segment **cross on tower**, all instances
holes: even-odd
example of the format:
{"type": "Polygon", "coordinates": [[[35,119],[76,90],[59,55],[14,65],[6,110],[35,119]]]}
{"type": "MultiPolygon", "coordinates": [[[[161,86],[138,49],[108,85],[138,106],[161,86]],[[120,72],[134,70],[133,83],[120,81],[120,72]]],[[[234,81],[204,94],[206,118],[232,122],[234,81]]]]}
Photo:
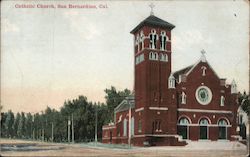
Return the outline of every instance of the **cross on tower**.
{"type": "Polygon", "coordinates": [[[150,15],[154,15],[153,9],[155,6],[152,2],[149,6],[151,9],[150,15]]]}
{"type": "Polygon", "coordinates": [[[203,48],[201,51],[202,56],[203,54],[204,56],[206,52],[203,48]]]}

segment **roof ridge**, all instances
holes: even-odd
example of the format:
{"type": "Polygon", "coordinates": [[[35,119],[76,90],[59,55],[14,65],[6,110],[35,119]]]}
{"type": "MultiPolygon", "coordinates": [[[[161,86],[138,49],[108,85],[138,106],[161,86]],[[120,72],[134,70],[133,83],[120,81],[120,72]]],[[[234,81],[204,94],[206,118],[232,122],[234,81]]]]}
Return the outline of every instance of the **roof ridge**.
{"type": "Polygon", "coordinates": [[[192,64],[192,65],[187,66],[183,68],[181,68],[181,69],[174,72],[172,73],[175,74],[181,71],[186,70],[189,68],[191,68],[196,64],[192,64]]]}
{"type": "Polygon", "coordinates": [[[154,15],[151,15],[149,16],[137,25],[130,33],[134,33],[135,32],[139,29],[144,25],[146,24],[151,25],[160,26],[158,27],[163,27],[167,28],[171,30],[175,27],[174,25],[154,15]]]}

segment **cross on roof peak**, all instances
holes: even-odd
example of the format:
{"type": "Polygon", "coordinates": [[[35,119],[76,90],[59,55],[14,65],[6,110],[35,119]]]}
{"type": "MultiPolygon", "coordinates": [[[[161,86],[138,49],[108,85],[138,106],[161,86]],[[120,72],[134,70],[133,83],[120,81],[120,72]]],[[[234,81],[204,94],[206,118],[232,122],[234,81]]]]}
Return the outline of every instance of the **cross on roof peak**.
{"type": "Polygon", "coordinates": [[[154,15],[153,8],[156,6],[152,3],[148,6],[151,8],[150,15],[154,15]]]}
{"type": "Polygon", "coordinates": [[[203,48],[201,51],[202,56],[201,54],[201,60],[202,62],[206,62],[205,52],[206,54],[206,52],[203,48]]]}
{"type": "Polygon", "coordinates": [[[203,48],[201,51],[202,56],[203,54],[204,56],[206,52],[203,48]]]}

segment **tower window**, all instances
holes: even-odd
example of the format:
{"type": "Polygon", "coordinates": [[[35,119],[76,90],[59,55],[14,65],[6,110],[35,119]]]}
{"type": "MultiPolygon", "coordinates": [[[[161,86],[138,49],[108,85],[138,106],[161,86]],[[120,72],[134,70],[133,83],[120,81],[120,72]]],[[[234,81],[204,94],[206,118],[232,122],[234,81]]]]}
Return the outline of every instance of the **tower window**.
{"type": "Polygon", "coordinates": [[[156,49],[156,45],[157,37],[156,30],[154,29],[152,29],[150,35],[149,34],[150,38],[150,48],[155,49],[156,49]]]}
{"type": "Polygon", "coordinates": [[[141,46],[141,50],[145,49],[144,48],[144,35],[142,30],[140,33],[140,37],[139,41],[141,46]]]}
{"type": "Polygon", "coordinates": [[[136,61],[136,65],[144,61],[144,54],[141,54],[135,57],[137,58],[135,59],[136,61]]]}
{"type": "Polygon", "coordinates": [[[155,51],[154,56],[154,60],[158,60],[158,55],[155,51]]]}
{"type": "Polygon", "coordinates": [[[160,37],[160,50],[166,50],[166,45],[167,39],[166,32],[164,31],[162,31],[160,37]]]}
{"type": "Polygon", "coordinates": [[[139,43],[139,34],[137,34],[135,42],[135,45],[138,45],[139,43]]]}
{"type": "Polygon", "coordinates": [[[168,59],[167,54],[164,54],[160,53],[159,57],[160,61],[167,62],[168,62],[168,59]]]}
{"type": "Polygon", "coordinates": [[[137,51],[138,53],[140,48],[139,43],[139,34],[137,34],[135,43],[137,47],[137,51]]]}
{"type": "Polygon", "coordinates": [[[149,60],[158,60],[158,53],[156,52],[150,52],[149,55],[149,60]]]}
{"type": "Polygon", "coordinates": [[[149,59],[152,60],[153,60],[153,52],[150,52],[149,55],[149,59]]]}

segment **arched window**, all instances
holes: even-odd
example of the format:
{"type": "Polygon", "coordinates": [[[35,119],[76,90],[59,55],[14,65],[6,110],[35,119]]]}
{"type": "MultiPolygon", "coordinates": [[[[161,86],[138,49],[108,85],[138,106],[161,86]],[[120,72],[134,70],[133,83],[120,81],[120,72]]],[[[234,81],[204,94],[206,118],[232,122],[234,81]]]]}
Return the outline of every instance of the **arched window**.
{"type": "Polygon", "coordinates": [[[166,50],[166,45],[167,39],[166,32],[165,31],[161,31],[160,40],[160,50],[166,50]]]}
{"type": "Polygon", "coordinates": [[[149,54],[149,58],[150,60],[154,60],[153,52],[150,52],[149,54]]]}
{"type": "Polygon", "coordinates": [[[123,136],[127,136],[127,119],[124,119],[123,122],[123,136]]]}
{"type": "Polygon", "coordinates": [[[138,45],[139,43],[139,34],[136,35],[135,45],[138,45]]]}
{"type": "Polygon", "coordinates": [[[156,51],[154,54],[154,60],[158,60],[158,53],[156,51]]]}
{"type": "Polygon", "coordinates": [[[182,91],[181,98],[181,104],[186,104],[186,94],[183,92],[182,91]]]}
{"type": "Polygon", "coordinates": [[[226,127],[228,124],[226,120],[224,119],[222,119],[218,121],[219,130],[218,134],[219,133],[218,137],[220,138],[218,139],[227,139],[227,127],[226,127]]]}
{"type": "Polygon", "coordinates": [[[186,117],[183,117],[179,120],[177,128],[178,135],[182,136],[183,139],[188,139],[189,137],[189,126],[190,122],[189,121],[186,117]]]}
{"type": "Polygon", "coordinates": [[[218,125],[220,126],[224,126],[228,125],[227,121],[224,119],[222,119],[218,121],[218,125]]]}
{"type": "Polygon", "coordinates": [[[134,117],[132,117],[131,120],[131,134],[133,137],[134,133],[134,117]]]}
{"type": "Polygon", "coordinates": [[[205,126],[209,124],[208,120],[205,118],[204,118],[200,120],[199,124],[201,125],[205,125],[205,126]]]}
{"type": "Polygon", "coordinates": [[[186,118],[184,117],[179,120],[179,125],[186,125],[190,124],[189,120],[186,118]]]}
{"type": "Polygon", "coordinates": [[[154,60],[158,60],[158,53],[156,51],[154,54],[154,60]]]}
{"type": "Polygon", "coordinates": [[[199,121],[200,129],[200,139],[208,139],[209,135],[209,132],[208,127],[209,121],[205,118],[204,118],[199,121]]]}
{"type": "Polygon", "coordinates": [[[141,50],[145,49],[144,48],[144,35],[142,30],[140,33],[140,40],[139,40],[141,44],[141,50]]]}
{"type": "Polygon", "coordinates": [[[164,54],[164,61],[168,62],[168,58],[167,54],[164,54]]]}
{"type": "Polygon", "coordinates": [[[220,101],[220,106],[224,106],[225,104],[225,97],[223,96],[221,96],[220,101]]]}
{"type": "Polygon", "coordinates": [[[204,66],[201,67],[202,72],[202,76],[206,76],[206,69],[208,69],[204,66]]]}
{"type": "Polygon", "coordinates": [[[152,29],[150,35],[149,34],[150,38],[150,48],[155,49],[156,47],[157,36],[156,31],[155,29],[152,29]]]}
{"type": "Polygon", "coordinates": [[[136,39],[136,43],[135,43],[137,46],[137,51],[138,53],[140,49],[139,42],[139,34],[137,34],[136,39]]]}
{"type": "Polygon", "coordinates": [[[168,88],[175,88],[175,79],[172,73],[171,74],[168,79],[168,88]]]}
{"type": "Polygon", "coordinates": [[[159,60],[162,61],[164,60],[164,56],[161,52],[159,55],[159,60]]]}

